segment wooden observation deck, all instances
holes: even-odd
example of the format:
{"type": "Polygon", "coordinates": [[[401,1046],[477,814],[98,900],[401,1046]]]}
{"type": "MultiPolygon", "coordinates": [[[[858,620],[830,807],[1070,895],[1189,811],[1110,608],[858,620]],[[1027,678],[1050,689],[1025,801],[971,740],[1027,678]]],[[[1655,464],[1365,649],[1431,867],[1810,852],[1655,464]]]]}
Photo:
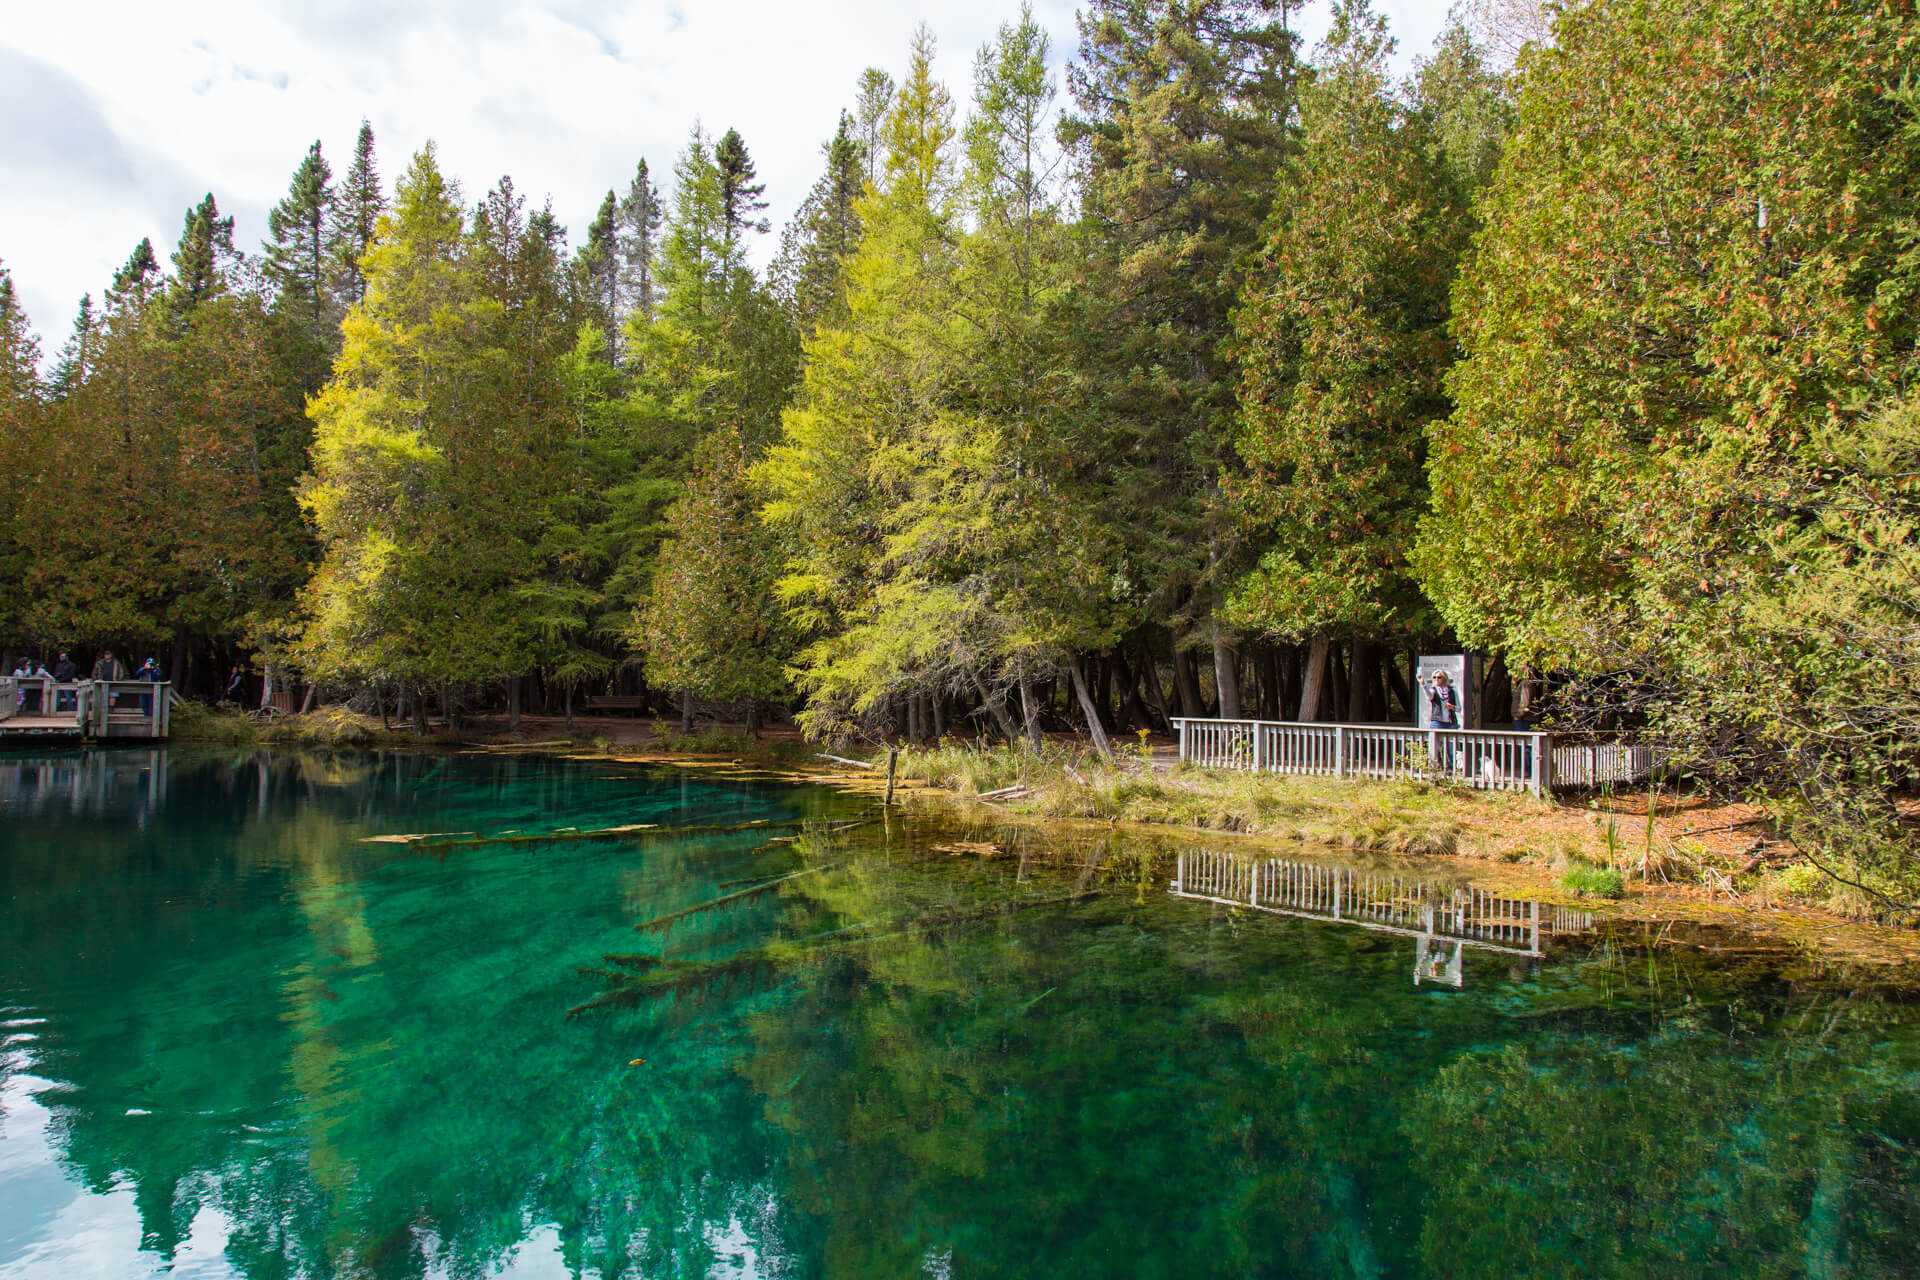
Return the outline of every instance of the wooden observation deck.
{"type": "Polygon", "coordinates": [[[169,736],[171,706],[174,696],[170,682],[118,681],[57,682],[52,680],[0,677],[0,747],[42,744],[65,741],[161,741],[169,736]]]}

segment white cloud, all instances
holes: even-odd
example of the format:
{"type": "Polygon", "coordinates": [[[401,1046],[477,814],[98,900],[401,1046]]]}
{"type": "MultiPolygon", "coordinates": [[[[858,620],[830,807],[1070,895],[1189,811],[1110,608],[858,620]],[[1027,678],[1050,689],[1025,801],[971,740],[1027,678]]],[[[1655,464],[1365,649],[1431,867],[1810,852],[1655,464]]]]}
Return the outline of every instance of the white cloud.
{"type": "MultiPolygon", "coordinates": [[[[0,145],[0,251],[49,350],[62,340],[81,292],[98,293],[141,236],[150,236],[163,259],[177,240],[184,209],[209,189],[236,219],[239,243],[254,246],[306,147],[318,136],[337,174],[345,169],[360,118],[371,119],[388,183],[429,137],[471,201],[506,173],[533,203],[549,196],[577,242],[607,188],[623,190],[641,156],[663,183],[696,118],[715,133],[738,127],[755,158],[777,227],[817,176],[819,153],[864,66],[902,70],[913,25],[924,18],[941,40],[940,72],[960,103],[966,102],[973,51],[1018,11],[1013,0],[991,6],[944,0],[906,6],[874,0],[769,5],[745,0],[558,0],[543,4],[360,0],[334,5],[224,0],[173,9],[157,24],[152,7],[119,0],[72,6],[0,0],[0,110],[12,123],[0,145]]],[[[1383,5],[1402,40],[1402,60],[1427,47],[1445,20],[1444,3],[1404,0],[1383,5]]],[[[1072,0],[1035,0],[1062,60],[1076,45],[1072,0]]],[[[1325,13],[1309,10],[1300,25],[1309,38],[1325,30],[1325,13]]]]}

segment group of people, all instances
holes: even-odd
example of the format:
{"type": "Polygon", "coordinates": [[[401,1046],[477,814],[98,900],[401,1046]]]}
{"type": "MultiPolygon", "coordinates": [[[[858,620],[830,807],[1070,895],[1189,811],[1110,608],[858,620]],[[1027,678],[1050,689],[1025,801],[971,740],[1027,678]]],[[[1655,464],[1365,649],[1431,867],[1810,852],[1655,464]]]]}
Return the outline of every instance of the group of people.
{"type": "MultiPolygon", "coordinates": [[[[164,683],[165,677],[156,659],[150,655],[141,666],[129,674],[127,668],[110,650],[103,650],[91,669],[90,679],[96,681],[136,680],[152,683],[164,683]]],[[[50,670],[42,660],[23,656],[19,658],[12,673],[14,679],[51,680],[60,683],[73,683],[78,677],[78,668],[68,652],[62,650],[50,670]]]]}
{"type": "MultiPolygon", "coordinates": [[[[25,656],[19,658],[11,674],[15,681],[15,710],[23,709],[28,699],[31,681],[48,681],[62,684],[77,682],[79,669],[67,651],[60,651],[51,670],[42,660],[25,656]]],[[[109,650],[103,650],[91,669],[89,679],[96,681],[118,681],[130,679],[150,683],[162,683],[166,679],[156,659],[150,655],[141,666],[129,674],[124,664],[109,650]]],[[[31,690],[35,697],[39,696],[39,690],[31,690]]]]}

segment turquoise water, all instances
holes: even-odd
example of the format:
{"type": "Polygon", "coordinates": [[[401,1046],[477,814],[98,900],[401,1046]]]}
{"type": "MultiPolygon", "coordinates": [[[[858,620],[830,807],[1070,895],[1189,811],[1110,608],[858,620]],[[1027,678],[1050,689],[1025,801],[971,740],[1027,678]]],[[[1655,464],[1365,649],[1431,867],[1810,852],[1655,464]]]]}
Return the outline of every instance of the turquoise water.
{"type": "Polygon", "coordinates": [[[741,776],[534,758],[225,756],[180,750],[0,759],[0,1277],[187,1276],[1894,1276],[1920,1273],[1920,1009],[1899,993],[1713,934],[1681,936],[1567,920],[1505,949],[1435,941],[1433,904],[1469,901],[1468,890],[1305,862],[1269,873],[1309,887],[1342,879],[1349,916],[1363,885],[1407,926],[1230,905],[1224,878],[1195,887],[1204,849],[1098,834],[960,829],[923,817],[875,820],[862,800],[741,776]]]}

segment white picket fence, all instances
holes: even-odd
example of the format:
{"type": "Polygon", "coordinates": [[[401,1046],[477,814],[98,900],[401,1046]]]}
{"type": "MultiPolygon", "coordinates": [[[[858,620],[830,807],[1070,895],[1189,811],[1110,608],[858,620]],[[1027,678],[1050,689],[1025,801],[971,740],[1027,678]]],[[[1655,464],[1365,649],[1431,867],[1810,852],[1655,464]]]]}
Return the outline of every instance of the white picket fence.
{"type": "Polygon", "coordinates": [[[1525,791],[1544,796],[1552,790],[1644,781],[1653,764],[1648,748],[1624,745],[1561,745],[1544,732],[1430,729],[1389,726],[1178,718],[1173,721],[1179,736],[1179,759],[1210,768],[1382,780],[1449,780],[1475,789],[1525,791]]]}

